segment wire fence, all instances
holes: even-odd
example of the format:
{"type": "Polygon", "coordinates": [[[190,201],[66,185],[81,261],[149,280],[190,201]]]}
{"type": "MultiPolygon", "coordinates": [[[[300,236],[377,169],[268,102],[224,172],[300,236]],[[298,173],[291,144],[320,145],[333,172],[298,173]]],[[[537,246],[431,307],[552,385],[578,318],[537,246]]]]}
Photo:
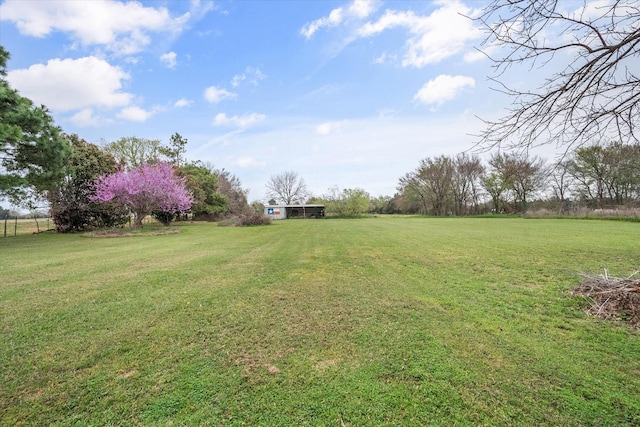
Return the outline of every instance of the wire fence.
{"type": "MultiPolygon", "coordinates": [[[[0,220],[0,238],[12,237],[20,235],[30,234],[34,234],[55,229],[55,225],[53,219],[48,217],[30,218],[12,217],[8,217],[0,220]]],[[[159,222],[151,216],[149,215],[143,219],[143,224],[156,224],[159,222]]],[[[133,222],[133,217],[131,217],[128,222],[120,227],[131,227],[133,222]]]]}
{"type": "Polygon", "coordinates": [[[51,218],[24,218],[12,217],[0,220],[0,237],[13,237],[18,235],[38,233],[53,228],[53,222],[51,218]]]}

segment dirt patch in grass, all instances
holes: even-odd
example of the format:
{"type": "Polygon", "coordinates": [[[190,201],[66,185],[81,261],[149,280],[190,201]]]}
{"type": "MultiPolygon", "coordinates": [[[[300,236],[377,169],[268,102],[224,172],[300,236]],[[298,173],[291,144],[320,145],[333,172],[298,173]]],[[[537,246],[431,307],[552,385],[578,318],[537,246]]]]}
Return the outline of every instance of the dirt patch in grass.
{"type": "Polygon", "coordinates": [[[243,372],[247,375],[257,370],[262,369],[266,369],[266,371],[273,375],[281,374],[281,370],[270,362],[265,359],[264,355],[260,354],[254,355],[247,353],[243,353],[235,362],[237,366],[243,367],[243,372]]]}
{"type": "Polygon", "coordinates": [[[637,277],[639,270],[628,277],[624,278],[617,278],[609,276],[606,270],[604,274],[595,276],[588,275],[584,275],[581,285],[573,291],[573,295],[581,295],[586,297],[590,300],[591,305],[587,312],[596,317],[604,319],[619,320],[623,320],[627,321],[637,328],[640,328],[640,278],[637,277]]]}

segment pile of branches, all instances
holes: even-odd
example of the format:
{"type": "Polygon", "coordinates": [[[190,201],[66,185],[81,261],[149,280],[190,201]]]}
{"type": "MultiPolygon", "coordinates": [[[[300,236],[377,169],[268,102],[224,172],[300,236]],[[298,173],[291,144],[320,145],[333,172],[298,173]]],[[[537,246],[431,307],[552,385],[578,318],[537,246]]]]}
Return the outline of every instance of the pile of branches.
{"type": "Polygon", "coordinates": [[[633,278],[640,272],[637,271],[625,278],[620,278],[610,277],[606,269],[603,275],[597,275],[595,276],[583,274],[583,279],[581,285],[572,291],[574,295],[581,295],[586,297],[591,301],[591,306],[586,312],[598,318],[617,320],[624,320],[628,321],[636,327],[640,327],[640,278],[633,278]]]}

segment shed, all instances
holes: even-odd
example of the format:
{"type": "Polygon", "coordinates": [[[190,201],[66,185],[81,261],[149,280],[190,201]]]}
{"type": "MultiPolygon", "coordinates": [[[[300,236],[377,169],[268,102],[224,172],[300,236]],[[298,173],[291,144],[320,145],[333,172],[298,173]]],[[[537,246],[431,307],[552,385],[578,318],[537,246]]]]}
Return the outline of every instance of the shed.
{"type": "Polygon", "coordinates": [[[320,218],[325,216],[325,206],[318,204],[299,204],[291,205],[274,205],[266,206],[264,212],[266,215],[272,219],[305,218],[320,218]]]}

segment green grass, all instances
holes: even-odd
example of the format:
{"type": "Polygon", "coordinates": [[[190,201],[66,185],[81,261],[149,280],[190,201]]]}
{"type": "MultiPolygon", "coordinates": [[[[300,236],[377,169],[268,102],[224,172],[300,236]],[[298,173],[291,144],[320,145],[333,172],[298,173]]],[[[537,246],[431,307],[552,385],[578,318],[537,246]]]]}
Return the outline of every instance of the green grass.
{"type": "Polygon", "coordinates": [[[640,266],[640,224],[606,221],[457,218],[448,219],[383,217],[357,220],[289,220],[266,227],[232,228],[206,224],[181,224],[182,233],[118,238],[92,238],[79,235],[25,235],[0,240],[0,424],[5,425],[262,425],[266,426],[501,425],[626,426],[640,423],[640,334],[624,323],[606,322],[585,316],[583,299],[569,295],[581,272],[627,275],[640,266]]]}

